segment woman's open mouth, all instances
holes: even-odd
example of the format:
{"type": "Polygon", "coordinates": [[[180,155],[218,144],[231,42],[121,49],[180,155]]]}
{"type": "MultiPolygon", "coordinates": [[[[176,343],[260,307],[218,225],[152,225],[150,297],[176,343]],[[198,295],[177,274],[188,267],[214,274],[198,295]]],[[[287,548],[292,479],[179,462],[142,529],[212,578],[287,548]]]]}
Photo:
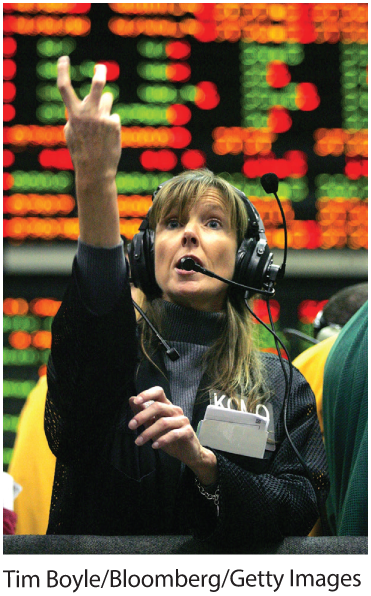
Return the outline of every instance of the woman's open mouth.
{"type": "Polygon", "coordinates": [[[183,268],[182,264],[182,260],[186,258],[192,259],[193,261],[203,267],[203,264],[201,260],[197,257],[193,255],[183,255],[177,262],[175,266],[176,269],[178,273],[183,274],[194,274],[197,272],[193,270],[187,270],[183,268]]]}

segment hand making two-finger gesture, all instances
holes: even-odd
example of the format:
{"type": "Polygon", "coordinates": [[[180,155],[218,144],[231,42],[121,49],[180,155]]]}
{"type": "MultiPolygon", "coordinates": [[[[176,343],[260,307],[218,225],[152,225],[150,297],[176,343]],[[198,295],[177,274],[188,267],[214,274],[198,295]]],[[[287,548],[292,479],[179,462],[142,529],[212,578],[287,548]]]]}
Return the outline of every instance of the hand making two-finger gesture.
{"type": "Polygon", "coordinates": [[[111,113],[113,98],[111,93],[103,93],[106,80],[106,66],[96,65],[90,93],[82,101],[78,99],[72,86],[69,73],[69,57],[63,56],[58,61],[58,73],[57,84],[68,113],[68,121],[65,127],[65,135],[67,144],[75,170],[80,232],[80,238],[87,244],[103,247],[111,247],[120,244],[120,223],[117,202],[117,192],[115,179],[121,154],[121,129],[119,116],[111,113]]]}
{"type": "Polygon", "coordinates": [[[96,65],[90,93],[81,102],[77,97],[71,83],[69,72],[69,58],[63,55],[58,62],[58,77],[57,82],[59,90],[68,112],[69,119],[65,129],[66,140],[76,172],[84,168],[93,171],[96,165],[107,174],[111,172],[116,172],[121,153],[120,132],[120,117],[116,114],[111,115],[113,98],[111,93],[102,93],[106,82],[106,67],[101,64],[96,65]]]}

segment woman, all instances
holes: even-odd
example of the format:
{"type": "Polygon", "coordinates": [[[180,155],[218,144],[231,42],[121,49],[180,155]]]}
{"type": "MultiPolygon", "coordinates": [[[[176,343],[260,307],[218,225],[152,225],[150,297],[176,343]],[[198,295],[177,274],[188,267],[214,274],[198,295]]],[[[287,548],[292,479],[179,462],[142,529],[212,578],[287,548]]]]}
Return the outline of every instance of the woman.
{"type": "Polygon", "coordinates": [[[301,375],[295,371],[287,426],[316,480],[313,488],[284,435],[282,413],[285,379],[277,357],[258,354],[252,346],[249,318],[241,294],[228,290],[224,282],[181,269],[180,260],[186,255],[225,278],[233,278],[236,252],[248,225],[245,207],[232,186],[208,172],[187,172],[165,184],[156,195],[148,220],[154,232],[154,264],[156,291],[144,299],[144,310],[180,357],[175,362],[166,356],[158,344],[157,339],[144,322],[136,323],[119,231],[115,176],[120,154],[120,122],[111,112],[112,96],[101,93],[105,83],[105,67],[97,66],[89,96],[81,103],[75,95],[68,76],[68,58],[60,58],[58,66],[58,85],[69,114],[65,134],[75,169],[80,226],[80,238],[70,286],[53,325],[52,351],[48,369],[48,398],[46,408],[46,433],[57,462],[48,532],[63,534],[193,534],[199,537],[237,541],[276,540],[284,536],[308,533],[318,516],[316,491],[325,499],[327,488],[324,453],[312,393],[301,375]],[[264,400],[269,402],[275,425],[275,451],[267,451],[263,460],[213,450],[201,445],[195,431],[215,391],[223,391],[238,407],[253,410],[264,400]]]}

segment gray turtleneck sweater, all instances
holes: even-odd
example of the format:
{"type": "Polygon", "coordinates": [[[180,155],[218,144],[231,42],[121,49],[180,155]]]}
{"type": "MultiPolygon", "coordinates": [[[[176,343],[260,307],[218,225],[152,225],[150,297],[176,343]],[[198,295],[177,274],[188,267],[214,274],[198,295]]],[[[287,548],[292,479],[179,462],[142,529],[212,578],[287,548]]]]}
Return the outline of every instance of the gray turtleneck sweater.
{"type": "MultiPolygon", "coordinates": [[[[164,310],[163,325],[161,332],[171,347],[175,348],[181,357],[174,362],[165,356],[165,364],[168,376],[173,403],[181,407],[185,415],[191,420],[194,401],[200,381],[204,371],[203,356],[220,332],[223,314],[198,311],[184,307],[159,299],[159,304],[164,310]]],[[[92,247],[78,240],[77,263],[80,271],[83,294],[88,306],[95,314],[100,315],[109,311],[117,300],[125,282],[127,271],[122,245],[109,249],[92,247]]]]}
{"type": "Polygon", "coordinates": [[[162,301],[162,307],[165,313],[164,320],[163,333],[170,346],[178,351],[180,358],[174,362],[165,356],[165,364],[168,374],[173,403],[180,406],[187,417],[191,420],[194,401],[200,381],[204,371],[203,356],[220,332],[220,325],[223,315],[219,313],[204,312],[182,307],[173,303],[162,301]]]}

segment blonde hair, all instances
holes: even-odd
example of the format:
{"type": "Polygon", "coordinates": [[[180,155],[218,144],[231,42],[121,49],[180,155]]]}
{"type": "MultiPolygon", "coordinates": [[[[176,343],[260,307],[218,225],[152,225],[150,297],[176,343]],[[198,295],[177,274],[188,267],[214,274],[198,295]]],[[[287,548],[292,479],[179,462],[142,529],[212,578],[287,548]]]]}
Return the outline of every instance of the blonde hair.
{"type": "MultiPolygon", "coordinates": [[[[241,408],[241,396],[247,397],[246,407],[250,411],[255,411],[256,405],[262,402],[267,395],[264,386],[264,370],[258,351],[255,347],[252,318],[244,302],[244,293],[229,288],[221,332],[219,337],[204,355],[204,363],[207,374],[212,380],[212,386],[206,389],[216,389],[225,393],[241,408]]],[[[234,188],[226,181],[207,170],[187,171],[173,178],[164,184],[155,196],[149,215],[149,227],[155,231],[157,223],[167,216],[176,205],[180,220],[205,193],[210,188],[216,189],[230,216],[230,222],[232,229],[236,230],[238,247],[245,236],[248,224],[248,214],[243,201],[234,188]]],[[[149,300],[145,297],[143,301],[143,308],[154,323],[161,328],[161,310],[156,303],[149,300]]],[[[142,349],[147,358],[152,361],[149,352],[149,347],[153,341],[153,332],[147,327],[143,325],[142,342],[142,349]]]]}

